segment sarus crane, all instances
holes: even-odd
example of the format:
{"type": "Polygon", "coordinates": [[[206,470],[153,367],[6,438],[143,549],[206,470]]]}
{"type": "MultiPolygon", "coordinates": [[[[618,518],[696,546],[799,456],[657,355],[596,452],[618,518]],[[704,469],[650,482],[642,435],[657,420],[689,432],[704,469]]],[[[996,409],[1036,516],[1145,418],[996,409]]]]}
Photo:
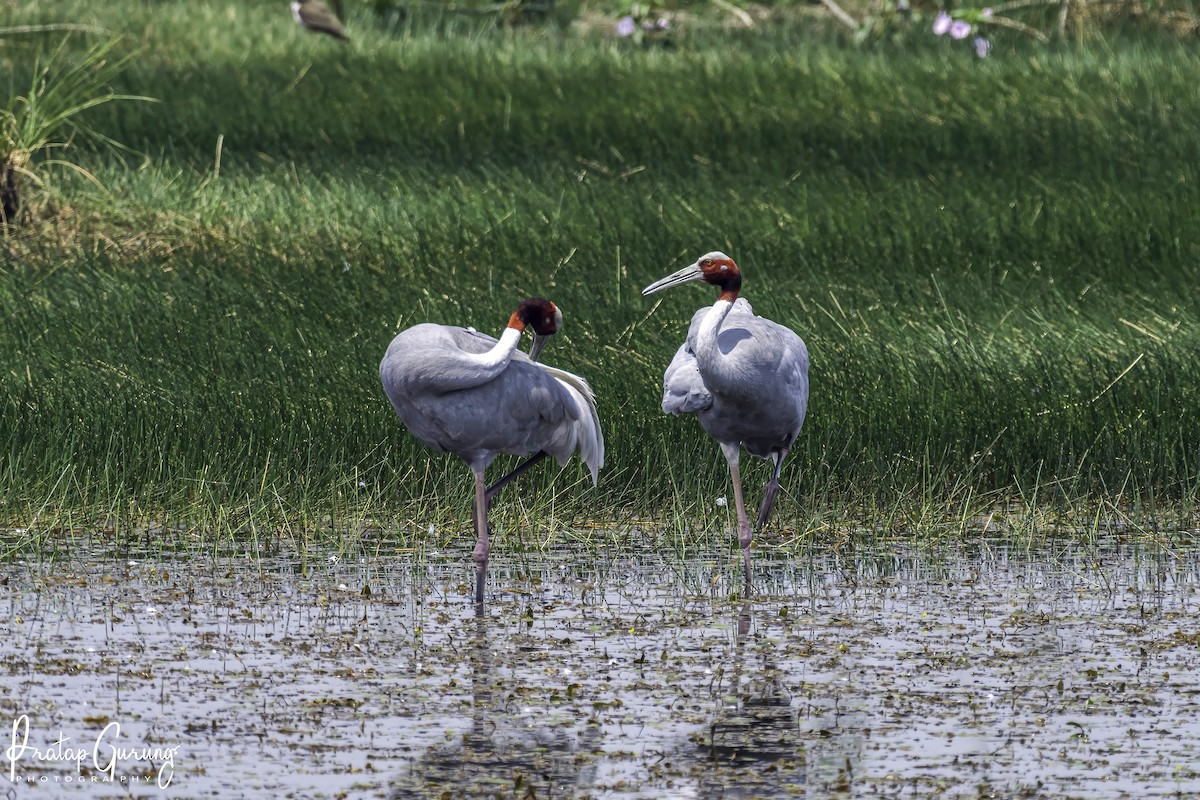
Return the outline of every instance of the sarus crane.
{"type": "Polygon", "coordinates": [[[694,414],[706,432],[720,444],[731,473],[740,544],[744,558],[747,588],[751,579],[750,549],[752,534],[744,503],[739,467],[740,449],[773,462],[773,474],[765,489],[757,520],[760,530],[767,522],[778,491],[781,466],[803,425],[808,399],[808,353],[804,341],[789,328],[754,314],[749,302],[739,297],[742,284],[741,272],[733,260],[723,252],[713,250],[686,267],[645,287],[644,296],[685,282],[700,281],[718,287],[717,302],[694,313],[686,339],[665,371],[662,409],[669,414],[694,414]]]}
{"type": "Polygon", "coordinates": [[[557,332],[562,323],[562,312],[549,300],[533,298],[523,301],[512,314],[499,340],[461,327],[424,323],[408,328],[394,338],[380,364],[380,375],[385,393],[402,422],[415,437],[433,450],[451,453],[466,462],[474,476],[475,500],[474,508],[476,583],[475,602],[483,602],[490,543],[487,515],[492,498],[500,488],[548,455],[564,466],[577,451],[596,481],[604,460],[604,442],[594,397],[583,377],[536,362],[547,337],[557,332]],[[485,471],[499,453],[531,457],[489,488],[485,484],[485,471]],[[528,356],[516,349],[527,326],[532,330],[533,342],[528,356]]]}

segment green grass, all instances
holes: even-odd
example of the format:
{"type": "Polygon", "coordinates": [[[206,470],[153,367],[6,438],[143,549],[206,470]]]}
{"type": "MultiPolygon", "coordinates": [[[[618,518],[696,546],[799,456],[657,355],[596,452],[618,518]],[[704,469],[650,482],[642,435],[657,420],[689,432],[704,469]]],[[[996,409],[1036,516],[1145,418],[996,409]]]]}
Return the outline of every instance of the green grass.
{"type": "MultiPolygon", "coordinates": [[[[632,50],[599,35],[444,26],[390,34],[355,16],[350,47],[294,30],[284,7],[122,2],[104,10],[67,2],[38,4],[27,21],[72,20],[125,29],[139,53],[114,90],[160,100],[89,111],[90,126],[145,155],[144,160],[100,149],[70,154],[103,182],[106,194],[65,173],[41,211],[57,215],[0,241],[0,521],[121,525],[151,517],[186,527],[333,536],[355,527],[451,532],[466,525],[470,488],[464,465],[426,450],[403,431],[378,387],[377,362],[396,331],[423,319],[498,331],[519,298],[540,293],[563,306],[567,325],[547,351],[547,361],[587,376],[598,394],[609,456],[596,491],[580,467],[532,476],[496,506],[497,517],[546,529],[580,520],[727,526],[727,473],[718,449],[693,422],[659,412],[660,377],[694,310],[713,296],[697,286],[645,300],[640,287],[716,247],[738,260],[755,310],[797,329],[812,351],[810,418],[787,465],[778,519],[785,539],[858,524],[899,528],[954,524],[1013,500],[1094,521],[1102,509],[1188,515],[1200,476],[1200,185],[1200,57],[1190,45],[1142,36],[1047,48],[1002,38],[987,61],[931,37],[865,51],[789,28],[770,34],[697,30],[672,51],[632,50]]],[[[0,67],[19,86],[26,57],[57,38],[5,40],[0,67]]],[[[749,495],[756,499],[766,468],[746,469],[749,495]]]]}

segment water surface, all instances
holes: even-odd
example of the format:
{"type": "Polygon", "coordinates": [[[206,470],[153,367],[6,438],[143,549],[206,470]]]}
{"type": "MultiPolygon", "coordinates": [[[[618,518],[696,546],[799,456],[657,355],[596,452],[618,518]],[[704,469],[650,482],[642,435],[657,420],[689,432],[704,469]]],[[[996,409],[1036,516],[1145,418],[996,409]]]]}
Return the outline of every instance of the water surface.
{"type": "Polygon", "coordinates": [[[155,556],[95,551],[57,562],[14,561],[0,565],[0,732],[5,750],[1,788],[15,796],[225,798],[301,797],[866,798],[897,796],[1071,798],[1174,797],[1200,794],[1200,559],[1195,551],[1141,545],[1052,543],[1034,550],[987,542],[921,549],[899,542],[854,552],[812,551],[800,559],[771,561],[757,553],[755,594],[743,598],[736,562],[682,562],[668,557],[562,553],[493,557],[489,601],[480,611],[470,601],[472,574],[467,552],[323,559],[155,556]]]}

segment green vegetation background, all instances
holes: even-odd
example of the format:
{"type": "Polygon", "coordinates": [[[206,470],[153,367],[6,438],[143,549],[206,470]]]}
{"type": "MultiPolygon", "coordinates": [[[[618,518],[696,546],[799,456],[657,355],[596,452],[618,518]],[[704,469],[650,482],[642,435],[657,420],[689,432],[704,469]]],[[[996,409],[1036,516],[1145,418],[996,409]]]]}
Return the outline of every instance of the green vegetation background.
{"type": "MultiPolygon", "coordinates": [[[[694,310],[714,298],[700,285],[644,299],[639,288],[714,248],[738,260],[755,311],[795,328],[811,348],[811,412],[785,472],[775,542],[850,525],[893,526],[962,521],[1010,502],[1051,505],[1086,522],[1109,510],[1191,510],[1200,471],[1200,56],[1192,40],[1133,33],[1046,46],[999,34],[990,58],[928,34],[862,49],[800,23],[771,30],[679,29],[674,48],[633,47],[598,27],[501,28],[446,19],[384,27],[363,9],[349,19],[349,46],[294,27],[285,3],[122,2],[38,3],[7,13],[13,24],[78,20],[121,32],[137,54],[113,89],[159,101],[115,103],[88,112],[91,125],[133,152],[74,144],[70,157],[97,177],[103,192],[72,171],[51,169],[35,219],[0,240],[0,520],[31,530],[155,520],[225,532],[353,532],[366,525],[407,534],[469,527],[470,483],[460,462],[428,451],[404,432],[378,386],[377,362],[396,331],[426,319],[497,333],[520,298],[543,294],[564,308],[566,328],[549,346],[545,360],[589,378],[599,399],[609,457],[596,490],[577,465],[532,476],[495,505],[499,529],[653,520],[725,529],[730,511],[712,502],[728,492],[724,460],[692,419],[667,418],[658,409],[661,375],[694,310]]],[[[0,93],[26,86],[32,61],[62,34],[0,38],[0,93]]],[[[745,474],[752,501],[768,471],[758,463],[745,474]]]]}

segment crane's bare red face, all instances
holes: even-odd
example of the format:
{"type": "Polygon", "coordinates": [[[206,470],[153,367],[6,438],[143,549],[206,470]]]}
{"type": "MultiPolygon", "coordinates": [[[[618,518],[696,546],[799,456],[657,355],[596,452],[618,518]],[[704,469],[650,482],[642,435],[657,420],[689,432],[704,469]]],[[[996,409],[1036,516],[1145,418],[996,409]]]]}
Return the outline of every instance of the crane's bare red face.
{"type": "Polygon", "coordinates": [[[722,253],[713,253],[703,257],[697,262],[703,281],[719,288],[720,292],[719,298],[732,302],[737,298],[742,282],[739,268],[733,260],[722,253]]]}
{"type": "Polygon", "coordinates": [[[704,282],[724,288],[731,288],[726,285],[735,280],[740,287],[740,270],[731,258],[725,257],[704,257],[699,263],[704,282]]]}

